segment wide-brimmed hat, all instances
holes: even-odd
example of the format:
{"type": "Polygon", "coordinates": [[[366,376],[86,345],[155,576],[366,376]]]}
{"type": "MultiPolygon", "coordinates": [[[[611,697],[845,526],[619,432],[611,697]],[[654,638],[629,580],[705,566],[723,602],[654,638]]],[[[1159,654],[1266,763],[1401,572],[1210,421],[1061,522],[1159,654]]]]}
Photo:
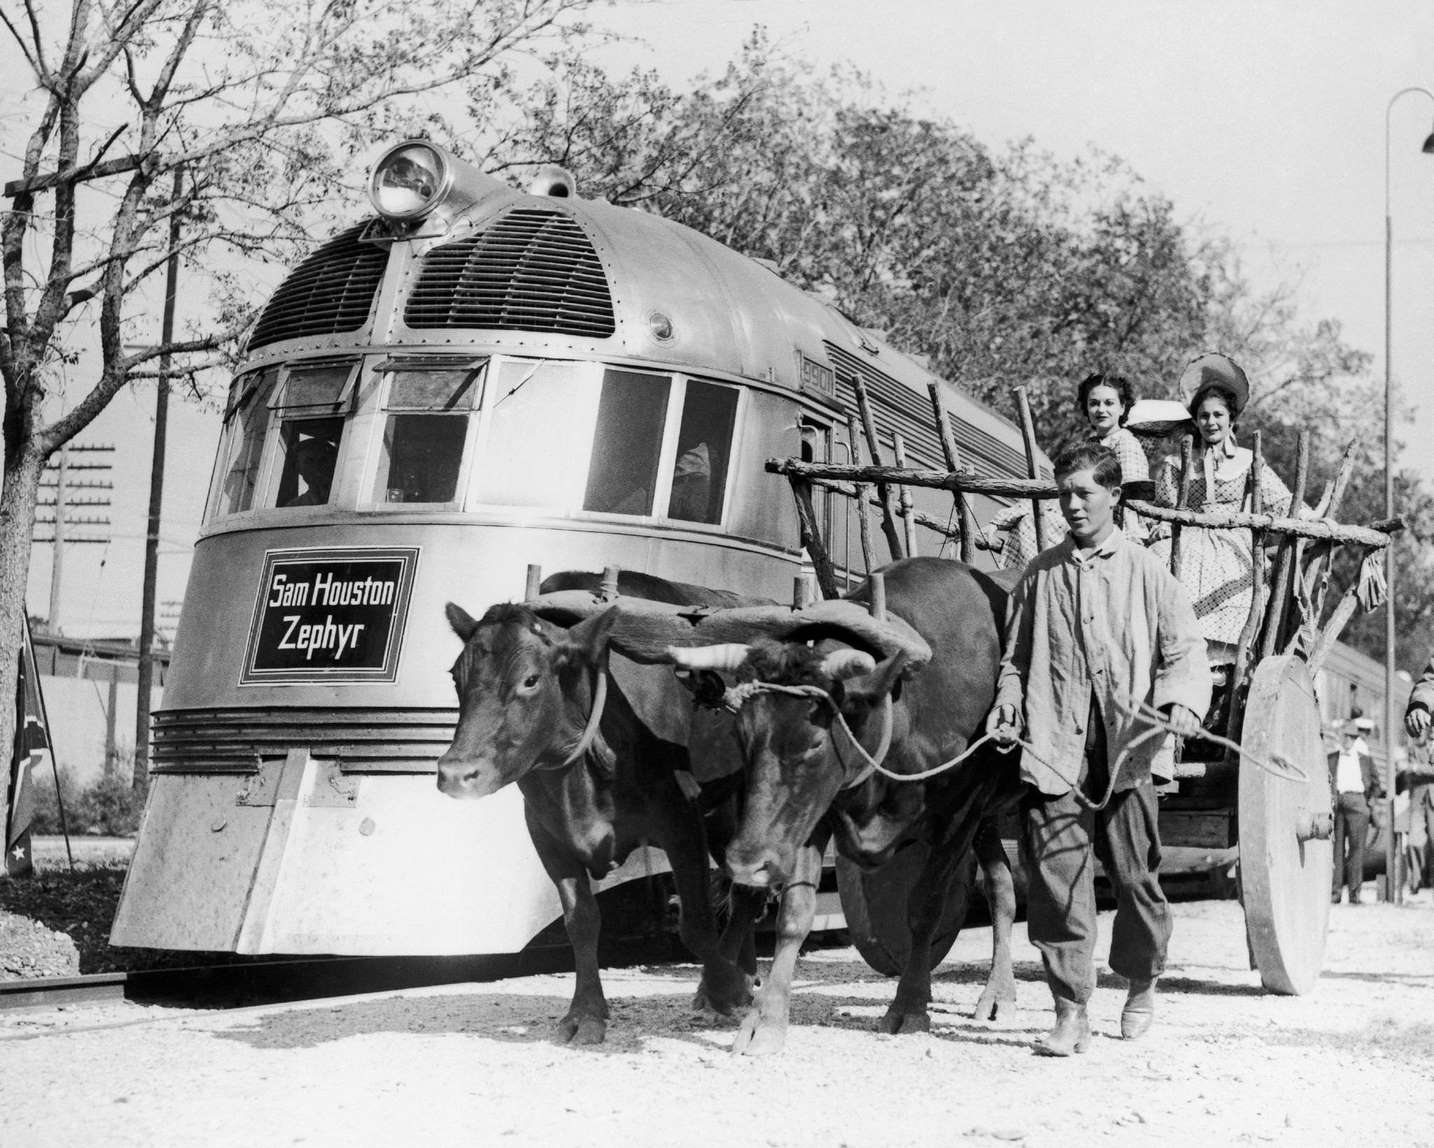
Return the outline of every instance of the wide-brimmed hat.
{"type": "Polygon", "coordinates": [[[1182,399],[1193,415],[1193,407],[1196,397],[1209,386],[1218,386],[1230,392],[1234,397],[1234,408],[1231,413],[1236,418],[1244,408],[1249,398],[1249,383],[1245,372],[1229,356],[1216,352],[1206,352],[1191,360],[1180,377],[1178,388],[1182,399]]]}
{"type": "Polygon", "coordinates": [[[1161,436],[1178,429],[1189,431],[1191,427],[1190,414],[1185,405],[1172,399],[1138,399],[1132,404],[1126,420],[1125,428],[1138,435],[1161,436]]]}

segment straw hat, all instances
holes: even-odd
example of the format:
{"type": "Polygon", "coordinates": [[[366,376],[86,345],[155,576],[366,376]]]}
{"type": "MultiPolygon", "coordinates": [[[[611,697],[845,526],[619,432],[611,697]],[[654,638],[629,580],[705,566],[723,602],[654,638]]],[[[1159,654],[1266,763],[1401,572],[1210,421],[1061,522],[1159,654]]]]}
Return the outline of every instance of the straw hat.
{"type": "Polygon", "coordinates": [[[1245,372],[1229,356],[1216,352],[1206,352],[1191,360],[1181,375],[1178,386],[1179,392],[1188,409],[1192,408],[1196,397],[1206,388],[1212,385],[1220,386],[1234,395],[1234,410],[1230,413],[1236,418],[1248,403],[1249,385],[1245,372]]]}

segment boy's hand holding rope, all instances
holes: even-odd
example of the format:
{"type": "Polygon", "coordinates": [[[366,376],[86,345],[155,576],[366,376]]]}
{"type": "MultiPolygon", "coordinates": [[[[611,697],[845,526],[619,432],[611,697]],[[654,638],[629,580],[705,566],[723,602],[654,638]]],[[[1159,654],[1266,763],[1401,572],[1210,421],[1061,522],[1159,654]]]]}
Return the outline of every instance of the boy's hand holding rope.
{"type": "MultiPolygon", "coordinates": [[[[1102,800],[1094,802],[1087,798],[1078,785],[1071,790],[1080,804],[1095,811],[1104,809],[1112,796],[1124,763],[1137,746],[1153,737],[1174,733],[1182,737],[1199,737],[1232,750],[1242,759],[1278,777],[1299,782],[1308,782],[1309,776],[1283,754],[1274,753],[1268,763],[1247,752],[1239,743],[1203,729],[1197,716],[1186,707],[1176,704],[1170,706],[1168,713],[1142,701],[1137,706],[1138,713],[1150,723],[1150,727],[1131,739],[1110,765],[1108,786],[1102,800]]],[[[980,741],[991,740],[1003,752],[1009,752],[1018,745],[1052,769],[1053,764],[1040,757],[1031,744],[1020,737],[1015,706],[1004,704],[993,709],[987,720],[986,736],[980,741]]]]}

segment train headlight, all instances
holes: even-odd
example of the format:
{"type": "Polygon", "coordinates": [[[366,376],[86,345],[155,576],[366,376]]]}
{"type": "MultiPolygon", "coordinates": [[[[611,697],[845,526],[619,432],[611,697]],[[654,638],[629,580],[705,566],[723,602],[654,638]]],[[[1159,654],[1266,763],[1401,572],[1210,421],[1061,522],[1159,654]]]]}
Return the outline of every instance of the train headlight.
{"type": "Polygon", "coordinates": [[[444,153],[430,144],[419,141],[406,141],[391,148],[374,164],[369,183],[369,197],[379,214],[390,220],[400,221],[415,220],[427,214],[443,200],[453,183],[453,169],[444,153]]]}

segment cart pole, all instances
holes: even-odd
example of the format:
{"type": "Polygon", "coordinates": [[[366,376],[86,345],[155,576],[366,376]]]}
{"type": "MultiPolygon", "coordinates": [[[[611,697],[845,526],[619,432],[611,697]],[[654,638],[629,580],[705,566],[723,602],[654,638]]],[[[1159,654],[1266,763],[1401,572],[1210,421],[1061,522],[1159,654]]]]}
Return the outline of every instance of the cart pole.
{"type": "MultiPolygon", "coordinates": [[[[949,417],[944,407],[937,384],[933,381],[928,384],[928,390],[948,472],[960,470],[960,456],[949,417]]],[[[957,490],[953,495],[959,524],[960,561],[969,565],[974,560],[974,539],[973,518],[965,495],[957,490]]]]}
{"type": "MultiPolygon", "coordinates": [[[[873,413],[865,383],[859,375],[853,378],[853,387],[873,466],[881,466],[881,450],[873,413]]],[[[903,549],[901,537],[896,526],[892,494],[887,483],[878,481],[876,485],[882,511],[882,529],[885,535],[892,560],[898,560],[906,556],[903,549]]]]}
{"type": "MultiPolygon", "coordinates": [[[[857,508],[860,541],[865,571],[869,575],[874,568],[871,528],[868,510],[868,501],[871,495],[870,489],[865,483],[854,483],[856,510],[857,508]]],[[[856,412],[848,410],[848,432],[851,457],[854,466],[860,466],[862,457],[861,443],[856,412]]]]}
{"type": "MultiPolygon", "coordinates": [[[[1037,444],[1033,420],[1026,388],[1018,385],[1015,390],[1026,457],[1029,477],[1035,479],[1039,477],[1039,468],[1037,458],[1037,444]]],[[[1040,499],[1033,499],[1031,503],[1037,550],[1042,551],[1048,547],[1042,505],[1040,499]]]]}
{"type": "MultiPolygon", "coordinates": [[[[1181,438],[1181,459],[1176,504],[1177,508],[1185,509],[1188,505],[1190,485],[1193,473],[1193,438],[1187,434],[1181,438]]],[[[1172,575],[1179,579],[1182,567],[1182,548],[1181,527],[1179,523],[1171,524],[1170,568],[1172,575]]]]}
{"type": "MultiPolygon", "coordinates": [[[[914,515],[914,500],[909,486],[902,484],[897,487],[898,500],[903,518],[903,527],[905,551],[908,557],[915,557],[917,553],[916,521],[914,515]]],[[[902,469],[906,468],[906,455],[904,439],[900,432],[893,433],[893,447],[896,466],[902,469]]]]}

